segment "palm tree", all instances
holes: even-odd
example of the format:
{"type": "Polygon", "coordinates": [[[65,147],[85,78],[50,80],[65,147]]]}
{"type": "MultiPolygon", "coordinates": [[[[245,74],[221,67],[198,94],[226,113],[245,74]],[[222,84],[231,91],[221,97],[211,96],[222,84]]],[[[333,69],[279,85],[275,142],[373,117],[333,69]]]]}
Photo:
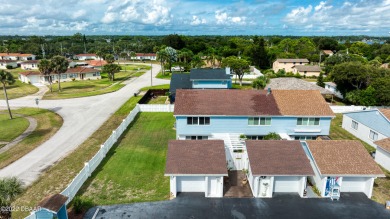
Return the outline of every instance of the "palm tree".
{"type": "Polygon", "coordinates": [[[9,72],[2,70],[0,70],[0,82],[2,83],[3,87],[3,89],[7,106],[10,117],[10,119],[13,119],[11,111],[9,106],[8,97],[6,89],[6,84],[10,85],[14,83],[15,81],[15,80],[12,74],[9,72]]]}
{"type": "Polygon", "coordinates": [[[101,62],[103,55],[104,57],[104,52],[102,50],[98,50],[96,53],[97,57],[98,56],[101,62]]]}
{"type": "Polygon", "coordinates": [[[60,82],[61,78],[61,74],[66,72],[68,68],[69,63],[68,62],[65,57],[61,56],[54,56],[51,60],[52,65],[54,74],[55,73],[57,73],[58,77],[58,88],[59,92],[61,91],[61,87],[60,82]]]}
{"type": "Polygon", "coordinates": [[[0,218],[12,218],[11,216],[12,212],[10,207],[12,202],[13,202],[18,195],[22,193],[22,185],[20,181],[15,177],[11,177],[13,178],[4,178],[0,180],[0,218]]]}
{"type": "Polygon", "coordinates": [[[40,73],[44,75],[45,79],[46,77],[50,85],[50,92],[52,92],[52,80],[51,75],[53,68],[52,70],[52,65],[51,61],[46,59],[41,59],[38,65],[38,66],[40,73]]]}
{"type": "MultiPolygon", "coordinates": [[[[130,55],[131,60],[133,57],[136,57],[136,53],[133,51],[131,51],[129,57],[130,55]]],[[[133,63],[135,60],[136,59],[133,59],[133,63]]]]}
{"type": "Polygon", "coordinates": [[[161,65],[162,75],[165,75],[165,63],[167,59],[168,55],[166,51],[164,50],[166,49],[162,49],[158,51],[157,54],[157,58],[160,62],[161,65]]]}

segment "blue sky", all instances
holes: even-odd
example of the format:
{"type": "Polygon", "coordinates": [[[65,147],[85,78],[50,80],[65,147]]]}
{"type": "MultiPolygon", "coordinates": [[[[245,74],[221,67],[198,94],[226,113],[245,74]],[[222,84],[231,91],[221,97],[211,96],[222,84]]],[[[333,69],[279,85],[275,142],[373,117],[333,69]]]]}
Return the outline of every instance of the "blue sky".
{"type": "Polygon", "coordinates": [[[78,32],[88,35],[99,35],[103,34],[116,35],[164,35],[174,33],[188,35],[318,35],[359,35],[390,36],[390,0],[332,0],[326,1],[310,0],[207,0],[84,0],[0,0],[0,35],[72,35],[78,32]]]}

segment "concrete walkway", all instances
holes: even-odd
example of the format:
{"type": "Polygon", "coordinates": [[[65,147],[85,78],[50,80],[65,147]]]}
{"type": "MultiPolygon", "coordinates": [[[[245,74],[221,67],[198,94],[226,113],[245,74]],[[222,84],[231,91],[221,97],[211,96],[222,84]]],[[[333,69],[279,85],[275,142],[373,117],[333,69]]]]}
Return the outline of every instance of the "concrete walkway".
{"type": "Polygon", "coordinates": [[[300,198],[298,194],[294,194],[284,193],[274,194],[273,198],[204,198],[204,193],[182,193],[176,198],[170,201],[150,202],[130,204],[94,207],[87,212],[83,219],[91,219],[99,207],[96,218],[100,219],[155,218],[173,219],[204,218],[222,218],[226,219],[230,218],[239,219],[251,218],[282,219],[327,219],[331,218],[344,219],[386,219],[390,218],[390,210],[386,210],[384,206],[377,203],[369,199],[362,193],[343,193],[339,201],[332,201],[328,198],[300,198]]]}
{"type": "MultiPolygon", "coordinates": [[[[142,87],[150,86],[150,79],[151,77],[150,70],[140,77],[130,79],[129,83],[119,91],[97,96],[70,99],[56,100],[40,100],[39,107],[51,110],[57,113],[63,118],[64,122],[59,131],[50,139],[17,161],[0,170],[0,177],[17,176],[25,185],[29,185],[38,178],[41,172],[73,151],[101,126],[107,119],[135,93],[139,91],[142,87]]],[[[27,97],[11,100],[9,105],[13,108],[18,107],[36,107],[34,98],[27,97]]],[[[154,78],[160,70],[160,65],[153,65],[153,85],[169,84],[169,81],[154,78]]],[[[6,107],[5,101],[0,101],[0,107],[6,107]]]]}
{"type": "MultiPolygon", "coordinates": [[[[4,147],[0,148],[0,154],[8,150],[20,142],[33,132],[36,129],[37,125],[37,121],[35,118],[27,116],[24,117],[25,118],[29,121],[29,125],[27,129],[20,135],[16,138],[10,142],[7,143],[4,147]]],[[[14,114],[14,116],[19,116],[23,117],[23,116],[23,115],[18,114],[14,114]]]]}

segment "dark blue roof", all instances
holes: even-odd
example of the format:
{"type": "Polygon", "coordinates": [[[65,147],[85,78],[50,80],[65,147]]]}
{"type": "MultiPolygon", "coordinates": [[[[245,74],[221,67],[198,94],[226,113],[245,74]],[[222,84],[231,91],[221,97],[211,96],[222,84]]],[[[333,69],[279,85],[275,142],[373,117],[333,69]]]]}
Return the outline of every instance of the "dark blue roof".
{"type": "Polygon", "coordinates": [[[197,69],[191,69],[190,74],[190,80],[224,80],[231,79],[230,74],[226,74],[226,70],[221,68],[215,69],[204,68],[201,68],[197,69]]]}
{"type": "Polygon", "coordinates": [[[176,89],[190,89],[192,88],[190,78],[190,74],[184,73],[174,73],[176,74],[172,74],[170,85],[170,93],[173,94],[176,92],[176,89]]]}
{"type": "Polygon", "coordinates": [[[368,111],[363,111],[346,113],[343,114],[362,124],[388,137],[390,137],[390,123],[387,119],[382,113],[377,110],[372,110],[368,111]]]}

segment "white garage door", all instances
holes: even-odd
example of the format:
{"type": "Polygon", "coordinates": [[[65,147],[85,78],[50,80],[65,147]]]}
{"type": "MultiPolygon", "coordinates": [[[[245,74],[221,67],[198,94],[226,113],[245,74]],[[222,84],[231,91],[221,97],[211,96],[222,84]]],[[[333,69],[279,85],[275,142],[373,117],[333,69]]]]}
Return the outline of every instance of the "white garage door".
{"type": "Polygon", "coordinates": [[[179,176],[181,177],[177,177],[177,192],[205,192],[205,177],[201,176],[179,176]]]}
{"type": "Polygon", "coordinates": [[[367,178],[361,177],[343,177],[340,191],[343,192],[364,192],[367,184],[367,178]]]}
{"type": "Polygon", "coordinates": [[[277,176],[279,177],[275,177],[274,184],[274,192],[298,192],[299,190],[299,181],[300,177],[292,176],[277,176]]]}

